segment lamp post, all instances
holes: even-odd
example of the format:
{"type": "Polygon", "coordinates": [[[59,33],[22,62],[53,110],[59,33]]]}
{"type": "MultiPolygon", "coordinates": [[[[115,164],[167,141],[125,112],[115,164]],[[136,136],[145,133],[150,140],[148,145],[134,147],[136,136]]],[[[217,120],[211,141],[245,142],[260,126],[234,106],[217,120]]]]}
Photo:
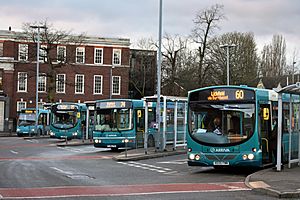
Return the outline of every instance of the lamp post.
{"type": "Polygon", "coordinates": [[[236,47],[236,46],[237,45],[233,44],[228,45],[230,44],[226,44],[218,46],[221,48],[226,48],[227,54],[227,85],[230,85],[230,81],[229,78],[230,80],[229,76],[230,78],[229,73],[230,73],[229,68],[229,48],[236,47]]]}
{"type": "MultiPolygon", "coordinates": [[[[158,146],[160,150],[163,150],[165,147],[163,145],[164,142],[159,142],[161,137],[160,136],[160,104],[161,86],[161,55],[162,37],[162,0],[159,0],[159,42],[158,51],[157,70],[157,97],[156,114],[157,132],[156,136],[156,140],[155,145],[157,149],[158,146]]],[[[163,141],[166,138],[162,138],[163,141]]]]}
{"type": "Polygon", "coordinates": [[[37,29],[37,57],[36,74],[36,108],[35,125],[35,132],[36,136],[38,132],[37,130],[38,126],[38,109],[39,111],[38,104],[38,90],[39,74],[39,59],[40,43],[40,29],[45,29],[48,27],[44,26],[43,26],[34,25],[30,26],[30,28],[37,29]]]}
{"type": "Polygon", "coordinates": [[[293,61],[292,70],[292,84],[294,84],[294,67],[296,63],[297,62],[293,61]]]}

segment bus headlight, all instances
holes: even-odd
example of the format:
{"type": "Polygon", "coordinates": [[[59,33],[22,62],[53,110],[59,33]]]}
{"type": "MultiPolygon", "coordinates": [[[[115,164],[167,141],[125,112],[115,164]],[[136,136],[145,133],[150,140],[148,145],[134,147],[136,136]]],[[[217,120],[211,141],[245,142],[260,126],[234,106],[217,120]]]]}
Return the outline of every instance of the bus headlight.
{"type": "Polygon", "coordinates": [[[253,160],[254,158],[254,154],[248,154],[248,158],[249,160],[253,160]]]}
{"type": "Polygon", "coordinates": [[[200,155],[198,154],[195,155],[195,160],[198,160],[196,161],[200,160],[200,155]]]}
{"type": "Polygon", "coordinates": [[[99,140],[97,139],[94,140],[95,143],[99,143],[99,140]]]}
{"type": "Polygon", "coordinates": [[[193,154],[189,154],[189,158],[190,160],[194,160],[195,159],[195,155],[193,154]]]}
{"type": "Polygon", "coordinates": [[[249,157],[245,154],[242,156],[243,160],[245,160],[249,157]]]}
{"type": "Polygon", "coordinates": [[[77,136],[77,134],[79,133],[75,132],[71,135],[76,136],[77,136]]]}
{"type": "Polygon", "coordinates": [[[15,131],[20,132],[20,129],[19,128],[15,131]]]}
{"type": "Polygon", "coordinates": [[[55,135],[54,132],[50,131],[50,136],[54,136],[55,135]]]}
{"type": "Polygon", "coordinates": [[[31,132],[34,132],[35,130],[36,129],[31,129],[31,132]]]}

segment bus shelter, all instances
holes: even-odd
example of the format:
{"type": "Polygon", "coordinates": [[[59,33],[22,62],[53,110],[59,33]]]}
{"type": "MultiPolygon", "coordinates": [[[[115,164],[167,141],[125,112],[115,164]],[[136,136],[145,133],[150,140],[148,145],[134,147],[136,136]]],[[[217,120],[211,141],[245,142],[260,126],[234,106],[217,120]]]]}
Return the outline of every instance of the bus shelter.
{"type": "Polygon", "coordinates": [[[281,164],[286,151],[288,151],[288,167],[290,168],[292,163],[298,163],[300,166],[300,100],[299,102],[300,96],[300,81],[295,84],[289,85],[283,88],[274,89],[278,94],[278,122],[277,153],[277,157],[276,170],[281,172],[282,168],[281,164]],[[283,132],[283,124],[288,127],[288,133],[283,132]],[[283,101],[283,99],[288,99],[288,102],[283,101]]]}
{"type": "Polygon", "coordinates": [[[173,144],[174,151],[178,146],[186,146],[186,125],[187,121],[186,116],[187,110],[187,98],[185,97],[166,96],[160,95],[160,129],[159,131],[155,122],[157,98],[157,95],[152,96],[144,97],[143,99],[145,102],[145,129],[144,144],[145,152],[147,152],[147,145],[148,137],[152,132],[155,137],[155,147],[162,146],[163,151],[166,147],[166,144],[173,144]]]}
{"type": "Polygon", "coordinates": [[[86,101],[83,103],[85,103],[87,107],[86,120],[86,127],[85,125],[86,130],[85,130],[87,134],[86,133],[86,138],[85,138],[86,140],[91,139],[93,139],[94,120],[94,116],[95,108],[96,101],[86,101]]]}

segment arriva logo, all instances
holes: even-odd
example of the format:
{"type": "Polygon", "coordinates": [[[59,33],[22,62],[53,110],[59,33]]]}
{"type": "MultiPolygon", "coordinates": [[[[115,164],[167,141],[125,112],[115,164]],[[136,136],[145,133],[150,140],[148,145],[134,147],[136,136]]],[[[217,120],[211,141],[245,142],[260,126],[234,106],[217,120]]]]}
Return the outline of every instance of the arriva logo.
{"type": "Polygon", "coordinates": [[[210,148],[210,152],[222,153],[226,153],[230,152],[230,149],[226,148],[210,148]]]}

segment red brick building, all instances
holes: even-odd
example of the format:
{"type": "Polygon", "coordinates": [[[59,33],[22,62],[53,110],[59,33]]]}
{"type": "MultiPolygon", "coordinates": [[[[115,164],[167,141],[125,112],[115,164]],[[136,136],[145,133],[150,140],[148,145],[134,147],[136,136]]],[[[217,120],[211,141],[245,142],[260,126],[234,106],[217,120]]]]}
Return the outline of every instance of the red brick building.
{"type": "MultiPolygon", "coordinates": [[[[48,74],[51,73],[50,66],[45,59],[55,59],[54,66],[60,66],[55,68],[55,93],[53,97],[54,102],[64,101],[65,102],[80,102],[111,98],[128,98],[129,73],[130,43],[129,39],[90,37],[84,37],[83,41],[80,45],[66,44],[51,44],[51,49],[46,53],[46,44],[41,42],[40,56],[39,79],[39,103],[41,104],[49,102],[48,89],[49,85],[48,74]],[[64,65],[58,65],[57,62],[64,62],[64,65]],[[42,55],[47,53],[47,57],[42,55]]],[[[19,32],[0,30],[0,131],[5,131],[12,128],[12,122],[15,121],[17,111],[24,107],[35,107],[36,97],[36,50],[37,46],[36,43],[23,40],[18,37],[23,34],[19,32]]]]}

